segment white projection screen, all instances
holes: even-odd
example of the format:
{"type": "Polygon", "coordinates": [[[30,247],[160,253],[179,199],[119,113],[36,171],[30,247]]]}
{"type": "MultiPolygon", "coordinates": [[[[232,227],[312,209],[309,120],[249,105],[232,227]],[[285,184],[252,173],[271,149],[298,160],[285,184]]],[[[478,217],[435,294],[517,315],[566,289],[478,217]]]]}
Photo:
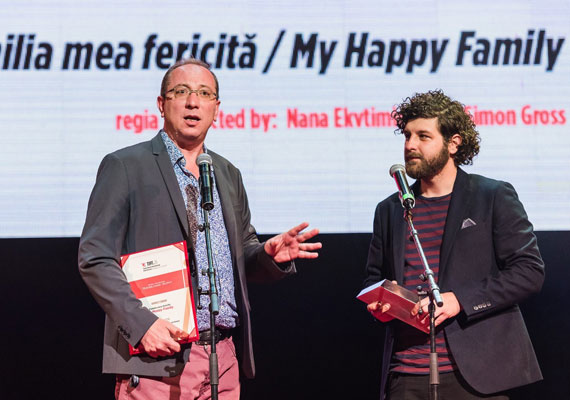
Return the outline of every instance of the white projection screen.
{"type": "Polygon", "coordinates": [[[466,105],[478,124],[482,140],[480,154],[466,170],[513,183],[536,230],[570,230],[570,42],[570,1],[529,1],[285,1],[34,1],[2,1],[0,16],[0,109],[2,156],[0,160],[0,237],[75,237],[81,233],[88,199],[101,158],[114,150],[152,138],[163,125],[155,103],[164,71],[178,58],[194,54],[212,64],[219,79],[222,115],[207,136],[206,146],[230,159],[242,171],[252,210],[252,221],[260,233],[276,233],[305,220],[326,233],[371,232],[375,205],[397,189],[388,173],[390,165],[403,162],[403,137],[395,134],[389,115],[395,105],[412,94],[438,88],[466,105]]]}

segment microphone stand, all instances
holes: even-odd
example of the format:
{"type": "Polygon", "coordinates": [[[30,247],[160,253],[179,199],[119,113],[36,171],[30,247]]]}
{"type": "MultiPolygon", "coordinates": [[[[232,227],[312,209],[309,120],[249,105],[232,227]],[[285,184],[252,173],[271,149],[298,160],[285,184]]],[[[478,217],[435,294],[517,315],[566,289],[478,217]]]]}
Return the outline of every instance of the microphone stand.
{"type": "MultiPolygon", "coordinates": [[[[412,207],[408,207],[403,204],[405,209],[405,218],[408,223],[411,236],[412,236],[424,268],[424,272],[420,276],[421,281],[428,282],[428,287],[427,291],[430,300],[428,308],[430,319],[430,359],[429,368],[430,372],[429,385],[429,400],[439,400],[439,395],[438,390],[440,381],[439,379],[438,362],[435,337],[435,306],[436,302],[439,307],[443,306],[443,302],[440,294],[440,290],[434,279],[434,274],[429,266],[419,239],[418,233],[413,224],[413,220],[412,207]]],[[[419,311],[421,312],[421,307],[419,311]]]]}
{"type": "Polygon", "coordinates": [[[216,344],[215,335],[216,331],[215,324],[215,317],[219,312],[219,305],[218,294],[216,284],[216,275],[213,262],[211,243],[209,217],[210,208],[203,205],[202,208],[203,220],[204,222],[202,227],[205,234],[205,239],[208,263],[209,290],[200,290],[200,295],[209,295],[210,299],[209,309],[210,313],[210,326],[211,350],[209,358],[209,367],[211,394],[212,400],[218,400],[218,394],[219,377],[218,370],[218,358],[216,350],[216,344]]]}
{"type": "Polygon", "coordinates": [[[201,204],[203,219],[203,224],[200,230],[205,233],[205,240],[208,263],[208,269],[209,289],[205,291],[198,289],[200,297],[202,294],[209,295],[210,299],[209,309],[210,315],[210,341],[211,349],[209,359],[209,368],[211,395],[211,399],[218,400],[219,371],[218,368],[218,358],[216,350],[216,337],[215,316],[219,314],[219,306],[218,293],[216,285],[216,273],[214,266],[211,243],[209,217],[209,212],[214,208],[213,197],[212,157],[206,153],[197,156],[196,163],[199,168],[200,176],[201,204]]]}

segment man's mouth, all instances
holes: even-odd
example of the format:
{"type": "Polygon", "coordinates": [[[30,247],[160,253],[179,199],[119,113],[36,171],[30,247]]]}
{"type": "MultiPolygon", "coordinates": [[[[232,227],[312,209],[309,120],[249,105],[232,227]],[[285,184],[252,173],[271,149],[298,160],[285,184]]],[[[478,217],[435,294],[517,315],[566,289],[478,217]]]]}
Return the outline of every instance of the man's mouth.
{"type": "Polygon", "coordinates": [[[194,126],[198,124],[200,120],[200,119],[198,116],[194,115],[187,115],[189,116],[185,116],[184,119],[189,126],[194,126]]]}
{"type": "Polygon", "coordinates": [[[407,162],[415,160],[422,160],[422,159],[421,155],[413,154],[405,156],[405,161],[407,162]]]}

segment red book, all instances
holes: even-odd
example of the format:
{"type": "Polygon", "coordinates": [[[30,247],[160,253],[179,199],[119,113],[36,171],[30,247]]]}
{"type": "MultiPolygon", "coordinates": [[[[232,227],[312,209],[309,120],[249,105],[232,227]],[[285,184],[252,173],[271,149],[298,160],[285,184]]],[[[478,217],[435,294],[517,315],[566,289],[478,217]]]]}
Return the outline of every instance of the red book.
{"type": "Polygon", "coordinates": [[[385,279],[362,290],[356,298],[368,304],[378,301],[383,304],[387,303],[391,305],[390,309],[385,313],[391,317],[396,318],[428,334],[429,318],[425,318],[424,322],[420,321],[423,316],[412,316],[411,311],[419,301],[419,297],[416,293],[385,279]]]}

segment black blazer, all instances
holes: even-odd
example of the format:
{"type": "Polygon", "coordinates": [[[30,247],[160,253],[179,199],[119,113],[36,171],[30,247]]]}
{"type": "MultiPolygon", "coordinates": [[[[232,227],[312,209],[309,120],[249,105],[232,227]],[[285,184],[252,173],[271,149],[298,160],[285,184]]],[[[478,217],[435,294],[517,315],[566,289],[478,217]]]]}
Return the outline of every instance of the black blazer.
{"type": "MultiPolygon", "coordinates": [[[[129,356],[128,344],[137,345],[157,317],[142,305],[132,292],[119,265],[120,255],[144,250],[188,239],[189,230],[185,206],[168,153],[159,133],[152,140],[119,150],[106,156],[99,167],[96,182],[89,201],[87,215],[79,247],[79,271],[93,296],[106,313],[103,359],[103,372],[152,376],[174,376],[180,374],[188,359],[191,345],[184,345],[181,351],[173,356],[156,359],[148,356],[129,356]]],[[[283,270],[266,254],[251,223],[247,198],[239,170],[223,157],[209,151],[213,159],[214,175],[228,235],[234,269],[237,302],[240,324],[234,339],[245,377],[253,377],[255,373],[250,322],[250,309],[246,280],[263,281],[278,279],[295,272],[294,262],[283,270]]],[[[193,250],[189,248],[190,260],[194,260],[193,250]]],[[[198,286],[194,280],[194,290],[198,286]]]]}
{"type": "MultiPolygon", "coordinates": [[[[510,184],[471,174],[458,169],[447,217],[440,253],[439,285],[442,292],[453,291],[462,307],[462,311],[454,318],[444,323],[444,330],[449,348],[461,374],[474,389],[485,394],[498,392],[534,382],[542,378],[533,348],[517,303],[540,290],[544,280],[544,264],[541,258],[532,226],[514,189],[510,184]]],[[[405,240],[408,235],[408,229],[398,195],[394,194],[378,204],[375,214],[374,229],[367,260],[365,287],[385,278],[402,282],[403,278],[405,240]]],[[[388,322],[382,363],[381,392],[384,396],[394,339],[391,327],[388,322]]],[[[412,186],[416,196],[420,193],[419,181],[412,186]]]]}

